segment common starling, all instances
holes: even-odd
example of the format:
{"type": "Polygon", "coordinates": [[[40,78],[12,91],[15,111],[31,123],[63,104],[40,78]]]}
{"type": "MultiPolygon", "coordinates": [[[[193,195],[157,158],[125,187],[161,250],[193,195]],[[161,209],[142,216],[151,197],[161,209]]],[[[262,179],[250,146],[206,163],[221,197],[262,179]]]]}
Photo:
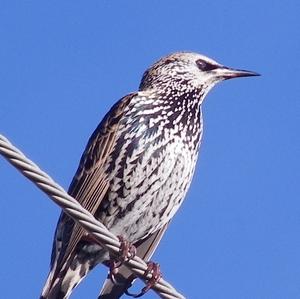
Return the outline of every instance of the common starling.
{"type": "MultiPolygon", "coordinates": [[[[136,247],[138,256],[147,260],[151,257],[168,225],[185,197],[193,176],[203,132],[202,103],[209,90],[217,83],[224,80],[238,77],[255,76],[259,74],[253,72],[228,68],[205,56],[190,52],[180,52],[165,56],[144,72],[138,91],[127,95],[118,101],[105,116],[92,135],[81,158],[79,166],[67,192],[106,226],[111,232],[124,238],[136,247]]],[[[108,252],[90,238],[85,231],[62,211],[56,228],[51,259],[51,269],[40,298],[49,299],[68,299],[72,291],[86,275],[92,269],[98,264],[107,262],[110,258],[108,252]]],[[[119,283],[115,285],[110,279],[106,280],[99,298],[106,299],[120,298],[135,277],[122,265],[116,277],[119,283]]]]}

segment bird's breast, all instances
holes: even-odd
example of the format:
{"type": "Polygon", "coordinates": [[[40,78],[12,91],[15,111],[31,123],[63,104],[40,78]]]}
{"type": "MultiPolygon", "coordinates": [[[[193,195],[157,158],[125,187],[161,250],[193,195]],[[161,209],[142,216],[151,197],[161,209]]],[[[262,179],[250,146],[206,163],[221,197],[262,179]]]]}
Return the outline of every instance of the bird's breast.
{"type": "Polygon", "coordinates": [[[100,210],[99,219],[115,234],[123,236],[132,242],[145,237],[158,229],[171,219],[183,200],[191,181],[197,159],[198,147],[201,137],[199,117],[197,121],[197,132],[193,134],[188,133],[194,129],[191,122],[185,125],[175,122],[165,113],[148,114],[145,109],[142,114],[132,116],[121,123],[114,151],[114,156],[110,159],[109,174],[110,187],[105,200],[106,202],[105,209],[100,210]]]}

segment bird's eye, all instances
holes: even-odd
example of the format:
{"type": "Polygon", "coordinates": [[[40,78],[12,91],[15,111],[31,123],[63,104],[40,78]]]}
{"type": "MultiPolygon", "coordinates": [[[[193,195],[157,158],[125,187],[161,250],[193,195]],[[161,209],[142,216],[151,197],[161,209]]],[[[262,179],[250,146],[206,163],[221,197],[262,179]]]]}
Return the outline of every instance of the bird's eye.
{"type": "Polygon", "coordinates": [[[205,71],[210,71],[215,69],[219,67],[218,66],[207,62],[201,59],[198,59],[196,62],[197,65],[200,70],[205,71]]]}

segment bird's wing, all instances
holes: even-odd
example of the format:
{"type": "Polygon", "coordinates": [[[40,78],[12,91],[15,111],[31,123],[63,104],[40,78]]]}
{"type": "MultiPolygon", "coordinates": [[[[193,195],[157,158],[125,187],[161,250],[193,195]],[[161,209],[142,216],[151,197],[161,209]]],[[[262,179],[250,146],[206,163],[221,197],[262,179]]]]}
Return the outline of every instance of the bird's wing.
{"type": "MultiPolygon", "coordinates": [[[[136,277],[132,273],[126,266],[122,266],[118,269],[118,273],[115,275],[118,285],[113,283],[110,278],[106,279],[102,288],[99,295],[98,299],[113,299],[120,298],[124,293],[132,284],[136,277]]],[[[135,244],[137,251],[137,255],[141,258],[147,261],[151,258],[168,226],[169,223],[166,223],[161,229],[150,235],[146,238],[140,241],[135,244]]]]}
{"type": "MultiPolygon", "coordinates": [[[[136,94],[133,93],[126,96],[116,103],[98,126],[90,138],[82,157],[77,171],[70,185],[68,193],[72,196],[86,209],[94,215],[109,186],[104,167],[108,157],[115,147],[115,141],[120,121],[128,104],[136,94]]],[[[51,259],[52,277],[51,281],[60,272],[62,267],[66,268],[66,262],[72,254],[76,246],[85,233],[83,229],[64,213],[62,213],[57,225],[51,259]]]]}

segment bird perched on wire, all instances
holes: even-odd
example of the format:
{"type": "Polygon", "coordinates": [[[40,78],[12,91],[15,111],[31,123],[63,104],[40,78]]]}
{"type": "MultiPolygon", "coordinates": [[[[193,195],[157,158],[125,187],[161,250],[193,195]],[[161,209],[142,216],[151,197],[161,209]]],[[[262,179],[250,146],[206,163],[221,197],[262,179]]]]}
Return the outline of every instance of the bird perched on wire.
{"type": "MultiPolygon", "coordinates": [[[[180,206],[189,188],[194,172],[203,131],[203,123],[201,107],[205,96],[216,83],[227,79],[259,75],[253,72],[228,68],[205,56],[190,52],[178,52],[162,58],[148,69],[143,76],[138,91],[127,95],[118,101],[105,116],[90,138],[83,154],[77,171],[69,188],[69,194],[75,198],[113,233],[134,245],[140,257],[148,261],[157,246],[170,221],[180,206]]],[[[100,263],[106,263],[111,259],[107,251],[94,241],[84,230],[63,212],[57,223],[51,259],[51,270],[41,295],[42,299],[68,299],[72,291],[91,269],[100,263]]],[[[115,277],[117,284],[108,278],[105,283],[98,298],[107,299],[118,298],[127,290],[134,278],[125,266],[121,266],[115,277]]]]}

